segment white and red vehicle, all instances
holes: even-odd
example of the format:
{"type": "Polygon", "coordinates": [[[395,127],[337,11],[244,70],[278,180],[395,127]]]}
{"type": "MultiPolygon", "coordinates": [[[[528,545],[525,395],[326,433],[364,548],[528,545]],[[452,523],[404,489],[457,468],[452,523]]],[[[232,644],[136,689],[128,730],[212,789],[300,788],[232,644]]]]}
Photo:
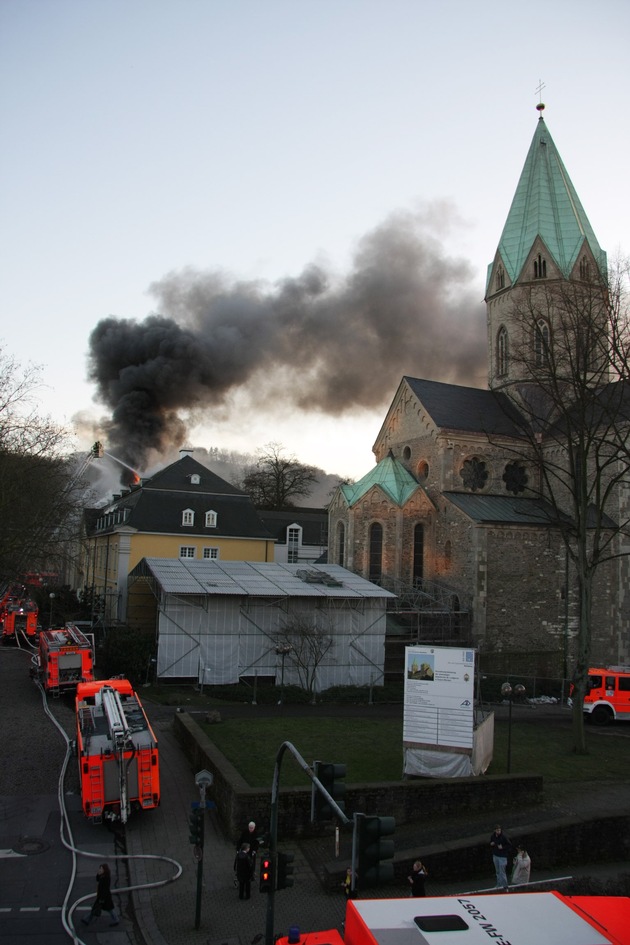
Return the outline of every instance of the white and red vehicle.
{"type": "Polygon", "coordinates": [[[82,805],[85,815],[96,823],[104,819],[127,821],[132,809],[152,809],[160,804],[160,789],[158,749],[157,741],[140,701],[129,680],[117,678],[77,684],[76,700],[77,747],[82,805]]]}
{"type": "Polygon", "coordinates": [[[36,672],[46,691],[58,697],[62,692],[75,690],[78,683],[92,681],[94,677],[93,662],[93,650],[91,642],[85,634],[72,624],[67,624],[65,628],[40,631],[36,672]]]}
{"type": "Polygon", "coordinates": [[[361,900],[351,900],[347,903],[343,937],[334,929],[322,932],[305,933],[296,928],[290,931],[289,936],[278,939],[275,945],[426,945],[565,945],[630,945],[630,898],[607,896],[565,896],[555,891],[522,893],[514,895],[470,893],[458,896],[361,900]]]}
{"type": "Polygon", "coordinates": [[[593,668],[589,669],[583,705],[583,711],[594,723],[604,725],[616,720],[630,720],[630,666],[615,666],[606,668],[593,668]]]}

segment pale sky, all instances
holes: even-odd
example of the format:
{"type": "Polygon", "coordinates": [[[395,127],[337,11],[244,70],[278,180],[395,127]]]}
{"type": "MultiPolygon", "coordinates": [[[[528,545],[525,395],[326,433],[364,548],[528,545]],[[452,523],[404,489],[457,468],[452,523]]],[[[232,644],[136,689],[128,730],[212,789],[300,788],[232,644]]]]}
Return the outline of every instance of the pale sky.
{"type": "MultiPolygon", "coordinates": [[[[201,332],[207,298],[224,292],[234,312],[237,284],[255,282],[253,319],[280,318],[283,332],[291,328],[290,315],[278,315],[279,282],[298,279],[307,267],[318,263],[337,293],[306,310],[281,364],[275,363],[273,344],[262,351],[245,378],[226,380],[211,402],[179,412],[187,425],[186,442],[196,446],[252,451],[272,441],[327,472],[359,478],[373,468],[372,446],[403,373],[483,386],[486,374],[460,375],[471,332],[485,345],[482,303],[487,265],[493,258],[535,127],[541,79],[546,122],[600,243],[610,256],[630,253],[629,4],[626,0],[530,0],[528,4],[459,0],[32,0],[0,0],[0,306],[0,339],[6,354],[44,366],[41,410],[68,424],[81,412],[78,445],[86,449],[102,432],[99,419],[111,417],[112,403],[95,402],[96,384],[87,377],[90,333],[104,317],[140,322],[154,312],[201,332]],[[392,331],[387,356],[370,371],[374,350],[344,308],[352,301],[361,309],[365,258],[396,269],[408,247],[397,239],[400,221],[418,229],[421,247],[430,248],[424,313],[415,336],[430,354],[424,362],[383,306],[375,308],[376,334],[392,331]],[[464,349],[448,376],[444,372],[450,337],[464,349]],[[455,270],[457,274],[445,316],[438,301],[455,270]],[[429,318],[446,325],[437,343],[427,328],[429,318]]],[[[249,355],[260,342],[248,322],[249,355]]],[[[220,329],[229,334],[231,313],[220,329]]]]}

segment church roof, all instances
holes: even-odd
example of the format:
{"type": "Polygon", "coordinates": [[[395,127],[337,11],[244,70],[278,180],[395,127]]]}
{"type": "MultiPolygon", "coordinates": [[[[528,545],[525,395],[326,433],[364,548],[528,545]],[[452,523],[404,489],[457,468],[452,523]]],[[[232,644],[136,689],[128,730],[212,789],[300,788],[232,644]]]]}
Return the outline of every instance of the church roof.
{"type": "Polygon", "coordinates": [[[606,255],[600,246],[541,113],[498,247],[502,259],[512,283],[518,279],[535,239],[540,237],[563,275],[568,278],[586,240],[602,272],[606,271],[606,255]]]}
{"type": "Polygon", "coordinates": [[[536,526],[557,524],[557,518],[550,503],[539,497],[511,496],[446,492],[444,496],[476,523],[536,526]]]}
{"type": "Polygon", "coordinates": [[[483,433],[496,435],[521,436],[522,424],[514,405],[504,393],[485,389],[465,387],[406,376],[403,378],[438,428],[446,430],[483,433]]]}
{"type": "Polygon", "coordinates": [[[340,487],[350,507],[354,506],[373,486],[379,486],[397,505],[402,506],[415,491],[420,488],[418,483],[405,467],[390,453],[359,481],[353,484],[342,484],[340,487]]]}

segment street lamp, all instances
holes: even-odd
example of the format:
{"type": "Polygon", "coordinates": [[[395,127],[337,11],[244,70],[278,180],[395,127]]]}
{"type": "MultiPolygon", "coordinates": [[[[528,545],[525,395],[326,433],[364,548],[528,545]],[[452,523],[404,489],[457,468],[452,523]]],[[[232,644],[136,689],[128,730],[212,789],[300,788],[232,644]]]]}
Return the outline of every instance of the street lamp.
{"type": "Polygon", "coordinates": [[[51,592],[49,595],[50,603],[49,627],[50,628],[52,628],[53,603],[55,596],[55,594],[51,592]]]}
{"type": "Polygon", "coordinates": [[[513,688],[510,682],[504,682],[501,687],[501,695],[509,700],[508,731],[507,760],[507,774],[511,773],[511,740],[512,718],[512,706],[514,697],[522,697],[525,693],[525,686],[521,684],[516,684],[513,688]]]}
{"type": "Polygon", "coordinates": [[[281,705],[283,704],[285,659],[285,657],[293,650],[293,646],[289,643],[277,645],[275,649],[276,654],[281,656],[281,685],[280,698],[278,704],[281,705]]]}

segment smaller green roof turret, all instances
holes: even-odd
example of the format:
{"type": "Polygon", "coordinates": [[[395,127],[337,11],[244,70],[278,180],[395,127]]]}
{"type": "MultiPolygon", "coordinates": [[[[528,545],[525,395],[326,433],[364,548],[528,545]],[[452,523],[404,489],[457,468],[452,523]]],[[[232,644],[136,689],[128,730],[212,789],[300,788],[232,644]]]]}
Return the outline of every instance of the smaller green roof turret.
{"type": "Polygon", "coordinates": [[[536,238],[540,237],[564,277],[568,279],[586,240],[600,271],[605,275],[607,267],[606,253],[602,250],[543,118],[544,104],[537,105],[540,115],[534,135],[499,244],[498,249],[512,285],[518,280],[536,238]]]}
{"type": "Polygon", "coordinates": [[[391,452],[377,464],[372,470],[356,483],[352,484],[344,484],[340,487],[349,507],[353,506],[375,486],[380,487],[400,508],[420,486],[408,470],[396,459],[391,452]]]}

